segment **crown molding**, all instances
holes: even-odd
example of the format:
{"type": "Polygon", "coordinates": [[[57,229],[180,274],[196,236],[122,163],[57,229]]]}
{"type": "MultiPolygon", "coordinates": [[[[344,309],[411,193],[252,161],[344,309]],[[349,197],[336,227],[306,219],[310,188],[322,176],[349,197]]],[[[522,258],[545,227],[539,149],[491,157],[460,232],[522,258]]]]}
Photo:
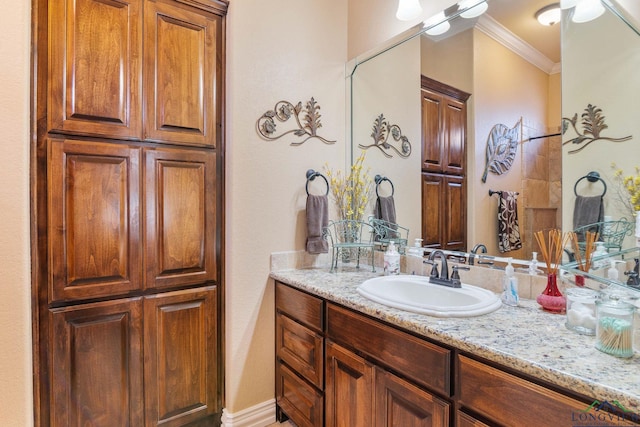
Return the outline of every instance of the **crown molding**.
{"type": "Polygon", "coordinates": [[[525,41],[518,37],[487,14],[483,14],[479,18],[475,26],[475,28],[493,39],[543,71],[548,74],[554,74],[561,71],[561,64],[552,61],[539,51],[525,41]]]}

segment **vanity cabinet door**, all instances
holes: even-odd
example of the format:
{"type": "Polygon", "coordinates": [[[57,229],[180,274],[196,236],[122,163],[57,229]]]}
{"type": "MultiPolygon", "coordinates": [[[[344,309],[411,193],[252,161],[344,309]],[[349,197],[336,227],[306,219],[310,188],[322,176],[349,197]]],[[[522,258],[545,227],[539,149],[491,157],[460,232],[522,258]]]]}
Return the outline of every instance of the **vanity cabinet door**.
{"type": "Polygon", "coordinates": [[[464,178],[459,176],[453,176],[431,173],[422,173],[422,227],[423,245],[426,247],[450,250],[464,250],[466,246],[466,192],[464,178]]]}
{"type": "Polygon", "coordinates": [[[327,427],[343,426],[358,427],[372,427],[373,423],[373,412],[374,366],[362,358],[334,343],[327,341],[326,346],[326,382],[325,386],[326,422],[327,427]]]}
{"type": "Polygon", "coordinates": [[[376,367],[375,378],[375,427],[382,427],[400,426],[407,427],[449,427],[450,414],[450,404],[442,400],[406,381],[381,369],[376,367]]]}

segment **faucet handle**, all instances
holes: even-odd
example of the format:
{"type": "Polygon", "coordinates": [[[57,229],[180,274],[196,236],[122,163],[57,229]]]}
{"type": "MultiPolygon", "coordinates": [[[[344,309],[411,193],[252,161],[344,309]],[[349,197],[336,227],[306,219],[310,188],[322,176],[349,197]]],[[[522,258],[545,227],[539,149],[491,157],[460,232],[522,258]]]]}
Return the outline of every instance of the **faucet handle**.
{"type": "Polygon", "coordinates": [[[461,270],[469,271],[471,267],[457,265],[453,265],[455,266],[452,266],[452,270],[451,279],[455,279],[459,280],[460,278],[458,271],[461,270]]]}
{"type": "Polygon", "coordinates": [[[439,273],[437,264],[435,261],[427,259],[428,260],[424,260],[423,263],[431,265],[430,277],[437,278],[439,277],[439,273]]]}

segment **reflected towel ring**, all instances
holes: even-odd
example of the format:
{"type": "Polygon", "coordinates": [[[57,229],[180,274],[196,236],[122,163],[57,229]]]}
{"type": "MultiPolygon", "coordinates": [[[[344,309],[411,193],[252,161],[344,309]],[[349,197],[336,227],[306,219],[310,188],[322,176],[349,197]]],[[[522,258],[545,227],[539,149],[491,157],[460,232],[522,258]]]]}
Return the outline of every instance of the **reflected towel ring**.
{"type": "Polygon", "coordinates": [[[577,180],[574,186],[574,192],[575,196],[578,196],[577,189],[578,184],[584,179],[587,179],[589,182],[594,183],[598,181],[602,182],[604,188],[603,192],[601,196],[602,197],[606,194],[607,188],[606,182],[600,177],[599,173],[595,171],[591,171],[586,175],[582,177],[577,180]]]}
{"type": "Polygon", "coordinates": [[[311,169],[308,169],[306,173],[306,179],[307,177],[305,189],[308,196],[309,195],[308,184],[309,186],[309,181],[313,181],[317,176],[323,178],[327,186],[327,190],[326,191],[325,196],[329,194],[330,187],[327,179],[324,175],[311,169]]]}
{"type": "Polygon", "coordinates": [[[393,196],[395,191],[394,186],[391,180],[386,177],[383,177],[379,174],[374,177],[374,181],[376,185],[375,189],[376,193],[376,196],[379,197],[378,190],[379,185],[384,181],[388,181],[390,183],[391,187],[391,196],[393,196]]]}

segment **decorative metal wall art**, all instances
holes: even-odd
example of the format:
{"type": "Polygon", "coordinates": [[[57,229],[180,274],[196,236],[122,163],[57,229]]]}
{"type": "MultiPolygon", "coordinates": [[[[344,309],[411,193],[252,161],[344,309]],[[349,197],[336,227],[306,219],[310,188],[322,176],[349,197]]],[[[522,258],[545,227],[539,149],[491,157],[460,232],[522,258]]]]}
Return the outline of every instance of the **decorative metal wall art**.
{"type": "Polygon", "coordinates": [[[486,152],[486,163],[484,173],[482,177],[482,182],[486,182],[487,176],[489,171],[495,174],[500,175],[508,171],[514,162],[520,140],[520,130],[522,122],[522,117],[512,128],[508,128],[505,124],[497,124],[493,126],[487,139],[486,152]]]}
{"type": "Polygon", "coordinates": [[[569,155],[579,152],[591,143],[598,140],[605,140],[615,142],[622,142],[632,139],[631,135],[620,138],[603,137],[599,134],[608,127],[605,123],[605,117],[602,113],[603,110],[590,103],[581,115],[581,123],[583,130],[582,134],[577,128],[577,123],[578,115],[576,112],[571,119],[563,117],[562,122],[562,134],[565,134],[570,124],[578,136],[569,140],[563,142],[563,146],[570,143],[582,145],[578,148],[568,151],[569,155]]]}
{"type": "Polygon", "coordinates": [[[303,106],[301,102],[294,106],[293,104],[287,101],[280,101],[275,105],[273,109],[266,112],[259,118],[256,124],[258,133],[264,138],[268,140],[276,140],[288,134],[292,134],[299,138],[305,138],[300,141],[290,143],[295,146],[300,145],[312,138],[316,138],[327,144],[332,144],[336,142],[335,140],[329,140],[318,135],[317,132],[322,125],[320,121],[320,107],[313,97],[303,106]],[[276,121],[285,122],[294,117],[298,128],[288,130],[279,135],[276,135],[277,128],[276,121]]]}
{"type": "Polygon", "coordinates": [[[358,144],[359,148],[364,149],[375,147],[381,150],[382,154],[388,158],[394,157],[385,150],[393,150],[401,157],[406,158],[410,156],[411,152],[411,145],[407,137],[403,135],[400,127],[395,124],[392,125],[385,119],[383,114],[381,114],[374,120],[371,137],[374,139],[374,144],[366,145],[358,144]],[[392,137],[395,142],[400,142],[400,149],[397,148],[389,143],[389,137],[392,137]]]}

